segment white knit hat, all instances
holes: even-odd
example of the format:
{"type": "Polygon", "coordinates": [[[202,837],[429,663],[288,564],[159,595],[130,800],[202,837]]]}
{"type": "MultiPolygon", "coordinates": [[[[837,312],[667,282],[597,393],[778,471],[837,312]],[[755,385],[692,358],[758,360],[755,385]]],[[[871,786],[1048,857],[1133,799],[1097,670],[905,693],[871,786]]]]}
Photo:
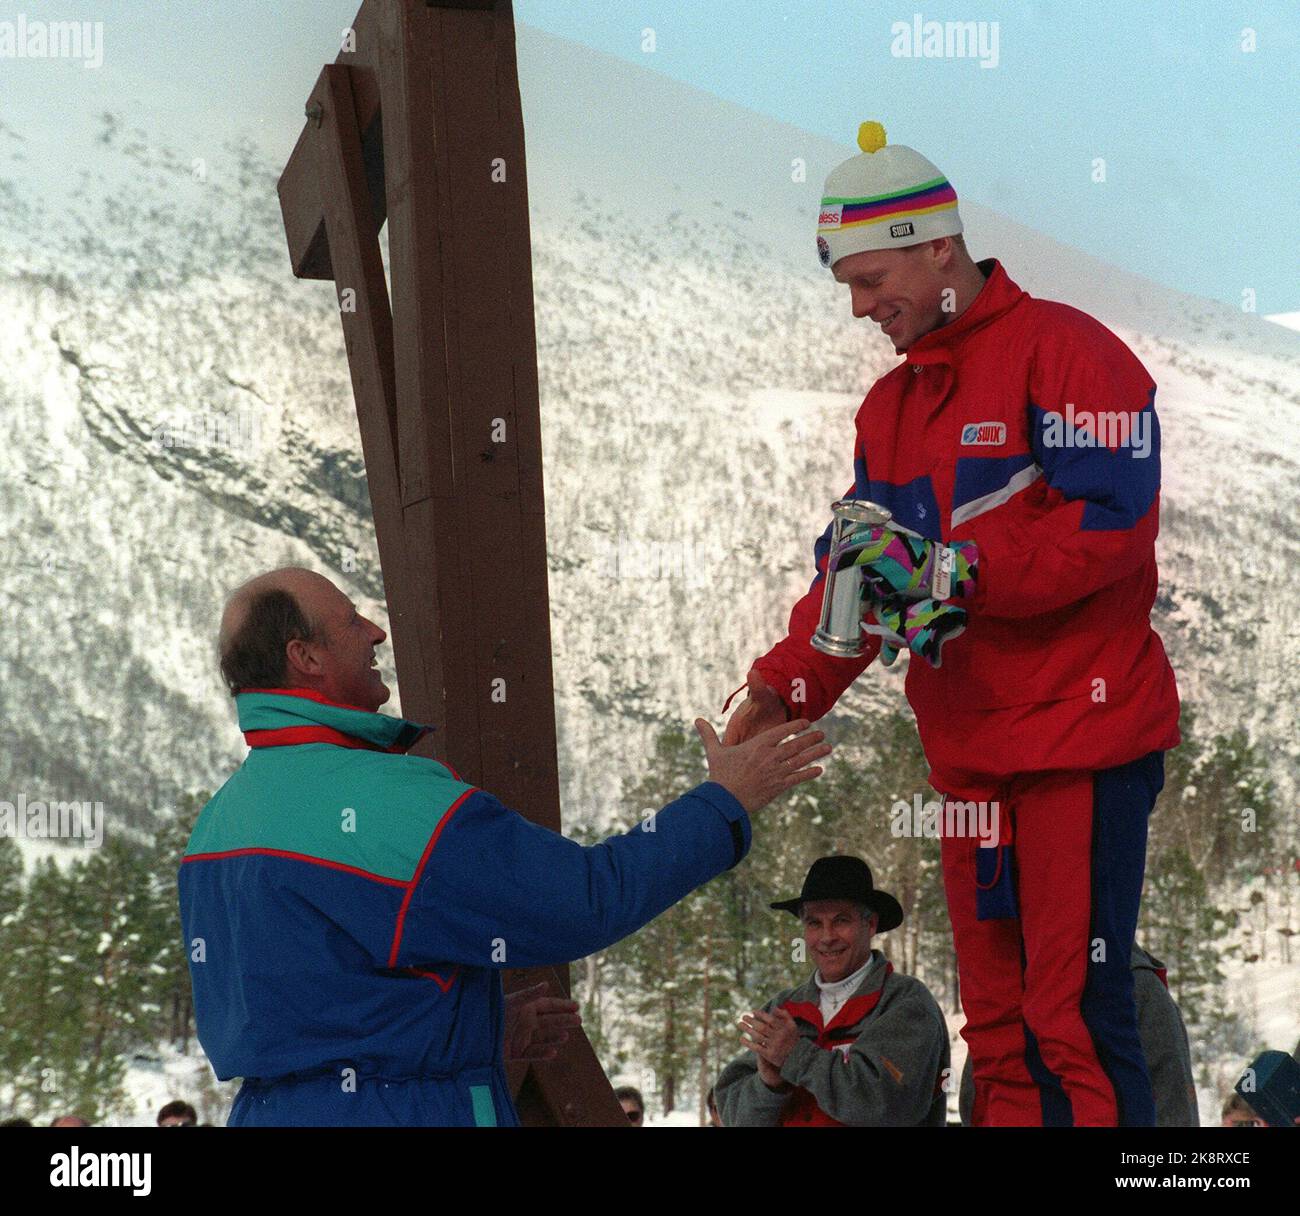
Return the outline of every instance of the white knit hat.
{"type": "Polygon", "coordinates": [[[820,263],[828,268],[841,258],[864,251],[906,247],[935,238],[960,234],[963,230],[954,189],[935,165],[916,151],[901,145],[887,146],[884,128],[877,122],[862,122],[857,141],[862,153],[843,162],[826,178],[818,222],[817,246],[820,263]]]}

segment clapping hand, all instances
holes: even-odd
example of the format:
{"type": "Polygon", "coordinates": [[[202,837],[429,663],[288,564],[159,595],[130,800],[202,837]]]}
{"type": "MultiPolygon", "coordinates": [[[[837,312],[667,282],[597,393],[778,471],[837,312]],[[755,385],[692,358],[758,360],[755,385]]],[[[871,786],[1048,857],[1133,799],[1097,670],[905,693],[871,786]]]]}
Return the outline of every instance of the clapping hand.
{"type": "Polygon", "coordinates": [[[778,1008],[770,1012],[754,1011],[741,1019],[741,1042],[757,1054],[759,1076],[768,1087],[775,1090],[789,1089],[789,1084],[781,1079],[780,1070],[799,1038],[798,1027],[792,1016],[783,1009],[778,1008]]]}

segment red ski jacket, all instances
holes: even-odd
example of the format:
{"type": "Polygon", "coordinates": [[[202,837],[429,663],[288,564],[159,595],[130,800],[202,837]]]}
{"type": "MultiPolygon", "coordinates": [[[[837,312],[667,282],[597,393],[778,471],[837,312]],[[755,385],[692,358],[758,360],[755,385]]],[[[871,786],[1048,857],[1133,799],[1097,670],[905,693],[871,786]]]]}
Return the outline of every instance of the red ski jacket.
{"type": "MultiPolygon", "coordinates": [[[[933,540],[975,540],[979,550],[978,579],[965,632],[944,645],[940,669],[911,657],[905,682],[935,787],[949,794],[981,795],[1016,774],[1057,769],[1105,769],[1178,744],[1179,704],[1174,674],[1149,619],[1157,582],[1154,542],[1158,529],[1160,458],[1154,381],[1127,345],[1095,319],[1064,304],[1031,298],[992,259],[979,263],[987,282],[959,317],[915,341],[900,364],[872,385],[856,417],[855,479],[847,494],[888,506],[897,521],[933,540]]],[[[753,666],[796,715],[818,720],[879,653],[878,637],[858,660],[824,655],[809,645],[820,615],[830,527],[814,546],[817,577],[790,615],[788,635],[753,666]]]]}

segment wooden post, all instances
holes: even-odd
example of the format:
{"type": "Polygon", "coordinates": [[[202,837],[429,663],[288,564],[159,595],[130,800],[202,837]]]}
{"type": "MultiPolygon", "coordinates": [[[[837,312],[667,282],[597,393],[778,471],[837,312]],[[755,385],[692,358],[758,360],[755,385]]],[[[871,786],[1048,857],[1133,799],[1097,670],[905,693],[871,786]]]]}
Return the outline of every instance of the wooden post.
{"type": "MultiPolygon", "coordinates": [[[[403,713],[439,728],[429,739],[436,756],[537,823],[559,831],[560,819],[525,149],[510,0],[364,0],[353,27],[353,42],[321,74],[307,102],[308,120],[278,186],[293,271],[299,278],[333,279],[338,293],[389,614],[403,713]],[[387,219],[392,299],[384,277],[378,233],[387,219]]],[[[529,1124],[628,1126],[586,1037],[578,1034],[555,1061],[510,1069],[521,1117],[529,1124]]],[[[506,973],[508,989],[545,978],[555,994],[569,992],[568,968],[506,973]]]]}

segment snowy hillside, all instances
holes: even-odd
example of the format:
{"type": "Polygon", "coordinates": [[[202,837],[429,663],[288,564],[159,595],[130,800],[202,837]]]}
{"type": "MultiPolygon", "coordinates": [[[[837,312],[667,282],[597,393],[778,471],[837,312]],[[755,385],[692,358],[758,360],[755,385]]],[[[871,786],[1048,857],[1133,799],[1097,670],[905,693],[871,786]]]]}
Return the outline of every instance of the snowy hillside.
{"type": "MultiPolygon", "coordinates": [[[[851,419],[867,385],[896,359],[881,337],[850,317],[847,296],[814,261],[808,223],[823,173],[847,151],[654,75],[523,28],[519,52],[528,140],[562,770],[568,814],[601,820],[655,727],[712,711],[782,630],[788,608],[810,579],[809,545],[850,476],[851,419]],[[794,157],[806,159],[807,182],[789,182],[794,157]]],[[[231,162],[200,182],[144,133],[109,125],[83,169],[85,200],[58,214],[23,196],[18,161],[0,162],[0,210],[10,270],[0,281],[8,353],[0,398],[10,428],[0,460],[11,549],[0,597],[8,619],[26,624],[4,649],[8,782],[105,801],[110,824],[142,823],[151,805],[219,782],[242,751],[212,665],[212,632],[223,591],[256,570],[294,560],[329,569],[374,603],[381,595],[346,370],[330,287],[289,277],[270,181],[278,167],[231,162]],[[134,161],[139,193],[92,202],[96,173],[113,177],[134,161]]],[[[1088,307],[1131,342],[1158,381],[1166,451],[1161,625],[1184,687],[1218,727],[1240,720],[1274,747],[1280,779],[1290,782],[1298,744],[1280,707],[1296,704],[1299,666],[1285,599],[1264,589],[1290,586],[1300,540],[1296,526],[1300,334],[1130,276],[967,203],[967,229],[975,256],[997,255],[1027,290],[1088,307]]],[[[896,696],[898,676],[869,675],[848,704],[896,696]]]]}

